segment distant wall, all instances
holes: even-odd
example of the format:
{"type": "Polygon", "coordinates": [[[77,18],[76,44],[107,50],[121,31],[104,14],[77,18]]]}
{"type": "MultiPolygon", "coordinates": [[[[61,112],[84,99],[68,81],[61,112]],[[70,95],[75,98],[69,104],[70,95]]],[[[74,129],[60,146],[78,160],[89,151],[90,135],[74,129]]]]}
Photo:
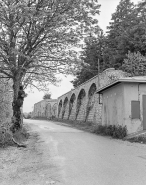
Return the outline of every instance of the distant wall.
{"type": "Polygon", "coordinates": [[[58,98],[57,107],[58,107],[58,111],[57,115],[59,119],[72,120],[91,122],[95,124],[101,124],[102,112],[102,106],[99,102],[99,96],[96,92],[98,89],[104,86],[109,84],[115,80],[121,78],[119,77],[124,77],[129,76],[124,72],[120,70],[116,70],[113,68],[109,68],[98,75],[87,81],[76,88],[63,95],[58,98]]]}
{"type": "Polygon", "coordinates": [[[53,117],[57,117],[57,100],[55,99],[46,99],[44,100],[43,100],[35,104],[34,105],[34,109],[32,115],[33,118],[46,118],[51,119],[53,117]]]}

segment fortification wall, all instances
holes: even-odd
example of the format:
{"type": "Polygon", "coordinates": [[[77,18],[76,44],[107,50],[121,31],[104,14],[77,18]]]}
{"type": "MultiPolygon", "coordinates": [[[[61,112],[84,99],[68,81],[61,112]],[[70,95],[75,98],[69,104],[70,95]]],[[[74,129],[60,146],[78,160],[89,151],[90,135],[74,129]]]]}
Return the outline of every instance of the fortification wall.
{"type": "Polygon", "coordinates": [[[99,100],[102,101],[101,96],[99,99],[99,96],[96,92],[98,89],[113,82],[115,80],[120,79],[118,78],[129,76],[124,72],[120,70],[116,70],[113,68],[109,68],[98,75],[87,81],[76,88],[63,95],[59,97],[57,102],[58,106],[58,110],[57,114],[58,118],[68,120],[75,120],[80,121],[91,122],[96,124],[100,124],[101,122],[102,108],[101,110],[102,104],[100,104],[99,100]]]}

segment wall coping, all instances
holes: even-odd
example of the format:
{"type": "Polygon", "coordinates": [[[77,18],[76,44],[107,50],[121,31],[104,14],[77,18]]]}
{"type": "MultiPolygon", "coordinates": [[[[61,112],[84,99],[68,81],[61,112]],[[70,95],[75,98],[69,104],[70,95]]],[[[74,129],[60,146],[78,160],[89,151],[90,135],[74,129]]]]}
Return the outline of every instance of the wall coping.
{"type": "Polygon", "coordinates": [[[60,97],[64,96],[70,92],[71,92],[76,89],[77,89],[81,86],[91,81],[96,78],[109,71],[123,71],[121,70],[115,70],[115,68],[109,68],[105,69],[102,73],[99,73],[99,74],[95,76],[83,83],[76,87],[77,88],[72,89],[64,94],[58,97],[58,98],[62,98],[60,97]]]}
{"type": "Polygon", "coordinates": [[[34,105],[38,104],[42,102],[51,102],[56,101],[57,103],[57,99],[44,99],[46,100],[42,100],[34,104],[34,105]]]}

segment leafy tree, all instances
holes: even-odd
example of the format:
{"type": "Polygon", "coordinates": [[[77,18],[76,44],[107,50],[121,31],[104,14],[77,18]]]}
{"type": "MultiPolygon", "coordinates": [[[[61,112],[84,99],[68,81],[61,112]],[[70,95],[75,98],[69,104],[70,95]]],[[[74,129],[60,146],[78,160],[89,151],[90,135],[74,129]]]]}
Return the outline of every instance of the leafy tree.
{"type": "Polygon", "coordinates": [[[104,52],[108,54],[106,57],[112,65],[116,68],[117,68],[121,67],[123,60],[128,52],[129,51],[134,52],[135,50],[134,40],[133,35],[131,32],[133,28],[137,23],[137,20],[135,20],[137,13],[133,10],[135,9],[135,5],[129,0],[121,0],[118,6],[117,7],[116,12],[112,14],[112,18],[109,27],[107,27],[109,31],[106,33],[108,33],[107,38],[107,51],[109,52],[104,52]]]}
{"type": "Polygon", "coordinates": [[[46,89],[48,81],[50,83],[55,83],[57,80],[55,76],[56,73],[67,73],[74,65],[76,61],[75,58],[75,52],[71,51],[72,47],[77,45],[78,41],[85,35],[87,35],[92,32],[97,32],[98,30],[97,20],[94,18],[99,12],[100,5],[98,4],[97,0],[42,0],[0,0],[0,73],[1,73],[0,77],[12,79],[13,83],[13,110],[16,114],[13,113],[15,118],[14,127],[19,126],[20,128],[20,115],[16,113],[20,111],[20,107],[15,108],[18,98],[18,92],[21,84],[34,86],[40,89],[46,89]]]}
{"type": "MultiPolygon", "coordinates": [[[[75,80],[72,82],[75,87],[83,83],[94,76],[98,74],[98,71],[102,72],[105,69],[109,67],[113,67],[117,69],[122,69],[125,64],[124,60],[127,56],[129,50],[130,53],[135,53],[140,52],[144,57],[146,53],[146,39],[145,35],[146,31],[146,19],[145,15],[146,9],[146,3],[144,0],[136,5],[129,0],[121,0],[116,10],[112,15],[112,18],[108,30],[107,35],[103,37],[96,34],[96,38],[90,37],[87,38],[86,43],[85,41],[86,46],[82,53],[82,58],[81,56],[82,63],[81,68],[77,71],[75,80]],[[100,68],[98,65],[98,59],[99,60],[100,68]]],[[[141,71],[140,74],[141,76],[141,71]]]]}
{"type": "Polygon", "coordinates": [[[51,94],[50,93],[46,93],[43,97],[44,101],[46,99],[51,99],[51,94]]]}
{"type": "Polygon", "coordinates": [[[105,37],[102,32],[98,35],[97,39],[96,37],[91,37],[91,36],[86,38],[85,41],[85,47],[81,53],[81,54],[80,58],[82,62],[81,67],[77,72],[76,75],[76,77],[72,82],[74,86],[75,87],[76,87],[81,84],[98,74],[98,73],[103,71],[106,67],[108,67],[107,63],[103,61],[103,51],[105,47],[105,37]]]}
{"type": "Polygon", "coordinates": [[[122,69],[130,74],[132,75],[130,76],[142,76],[146,75],[146,57],[144,56],[139,52],[133,52],[135,53],[128,52],[127,57],[128,58],[124,59],[122,67],[122,69]]]}
{"type": "Polygon", "coordinates": [[[106,59],[107,60],[116,68],[121,68],[124,59],[128,53],[128,51],[132,52],[132,53],[140,51],[139,52],[143,55],[145,55],[146,51],[146,39],[145,35],[146,29],[145,25],[146,23],[145,15],[146,7],[146,3],[145,1],[141,2],[136,5],[135,5],[129,0],[121,0],[118,6],[117,7],[116,12],[112,14],[112,22],[110,22],[110,26],[108,28],[107,42],[106,59]]]}

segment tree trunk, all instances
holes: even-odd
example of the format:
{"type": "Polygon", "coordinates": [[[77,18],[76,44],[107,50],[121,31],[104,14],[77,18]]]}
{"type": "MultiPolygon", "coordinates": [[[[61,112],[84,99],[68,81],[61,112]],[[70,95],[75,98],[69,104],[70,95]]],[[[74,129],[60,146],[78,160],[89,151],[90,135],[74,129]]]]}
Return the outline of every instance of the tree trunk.
{"type": "Polygon", "coordinates": [[[21,109],[23,102],[20,102],[19,98],[18,100],[18,94],[20,86],[21,80],[20,76],[19,78],[18,76],[17,79],[16,77],[14,81],[13,79],[13,94],[14,92],[13,99],[12,107],[13,109],[13,117],[12,119],[13,125],[11,129],[13,133],[21,129],[22,125],[21,124],[21,109]]]}

